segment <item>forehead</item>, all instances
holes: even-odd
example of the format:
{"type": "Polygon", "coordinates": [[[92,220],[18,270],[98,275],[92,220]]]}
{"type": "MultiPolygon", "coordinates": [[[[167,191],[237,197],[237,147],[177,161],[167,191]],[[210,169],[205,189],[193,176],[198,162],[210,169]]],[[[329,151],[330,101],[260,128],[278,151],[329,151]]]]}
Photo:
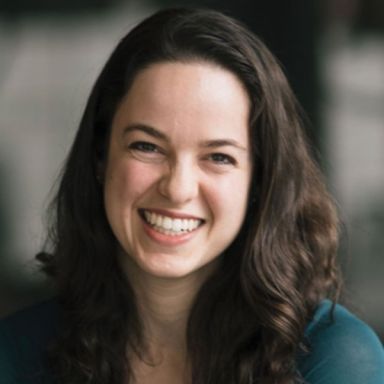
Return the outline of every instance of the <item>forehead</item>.
{"type": "Polygon", "coordinates": [[[162,130],[194,131],[199,133],[203,128],[207,134],[212,131],[235,134],[242,136],[247,135],[250,106],[249,97],[241,81],[230,71],[211,63],[193,61],[195,62],[163,62],[154,64],[140,71],[136,76],[130,88],[116,111],[113,122],[113,127],[118,128],[131,123],[140,123],[149,125],[162,130]]]}

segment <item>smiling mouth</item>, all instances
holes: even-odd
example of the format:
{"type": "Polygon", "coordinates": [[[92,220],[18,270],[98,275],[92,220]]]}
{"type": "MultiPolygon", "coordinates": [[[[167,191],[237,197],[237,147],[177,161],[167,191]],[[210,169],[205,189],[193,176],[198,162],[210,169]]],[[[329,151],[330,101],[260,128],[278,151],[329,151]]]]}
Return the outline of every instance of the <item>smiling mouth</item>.
{"type": "Polygon", "coordinates": [[[200,219],[184,218],[177,218],[159,214],[145,209],[140,209],[139,212],[144,221],[149,225],[155,230],[161,233],[168,235],[175,236],[192,232],[201,226],[205,221],[200,219]]]}

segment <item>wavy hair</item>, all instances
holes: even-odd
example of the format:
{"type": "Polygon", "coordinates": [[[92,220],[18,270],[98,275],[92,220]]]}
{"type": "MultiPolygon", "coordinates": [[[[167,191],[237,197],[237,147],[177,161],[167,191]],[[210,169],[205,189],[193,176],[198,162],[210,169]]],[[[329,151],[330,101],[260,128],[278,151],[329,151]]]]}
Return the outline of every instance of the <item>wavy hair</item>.
{"type": "Polygon", "coordinates": [[[303,348],[304,329],[322,298],[337,299],[340,283],[336,254],[338,241],[338,219],[334,205],[327,191],[304,134],[300,109],[279,64],[262,42],[237,21],[216,11],[189,9],[168,9],[154,14],[138,25],[121,40],[111,55],[93,87],[73,145],[64,168],[53,207],[55,213],[50,232],[51,252],[41,253],[38,257],[46,273],[55,279],[63,311],[63,323],[59,338],[50,353],[52,369],[62,383],[116,384],[133,381],[133,373],[126,351],[143,356],[144,337],[133,291],[119,266],[116,255],[117,244],[105,216],[102,185],[97,181],[100,163],[105,161],[111,124],[116,109],[138,72],[157,62],[209,62],[231,71],[244,84],[251,102],[249,125],[254,169],[246,217],[237,238],[222,255],[222,262],[214,275],[205,282],[197,296],[190,314],[186,336],[193,384],[208,384],[293,383],[299,379],[295,362],[297,355],[303,348]]]}

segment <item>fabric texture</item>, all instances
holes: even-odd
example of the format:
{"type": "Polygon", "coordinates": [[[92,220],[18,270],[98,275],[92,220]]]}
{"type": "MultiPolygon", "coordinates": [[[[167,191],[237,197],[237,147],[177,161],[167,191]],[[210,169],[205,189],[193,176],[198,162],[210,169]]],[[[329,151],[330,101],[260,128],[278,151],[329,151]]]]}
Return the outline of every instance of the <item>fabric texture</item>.
{"type": "MultiPolygon", "coordinates": [[[[384,384],[384,352],[382,344],[371,328],[352,314],[341,305],[336,305],[332,320],[330,314],[331,302],[325,299],[317,310],[312,321],[308,324],[305,335],[306,340],[310,353],[298,355],[297,362],[298,369],[305,383],[310,384],[384,384]]],[[[53,384],[53,380],[49,376],[44,366],[45,350],[57,332],[60,315],[60,308],[55,300],[49,300],[10,316],[0,321],[0,384],[53,384]]]]}
{"type": "Polygon", "coordinates": [[[56,300],[50,300],[38,304],[24,310],[18,312],[0,321],[0,384],[52,384],[53,382],[48,376],[44,363],[45,359],[45,351],[49,344],[56,334],[59,321],[59,307],[56,300]]]}
{"type": "Polygon", "coordinates": [[[306,383],[311,384],[384,384],[384,354],[383,345],[370,327],[348,311],[347,309],[340,305],[336,305],[332,320],[330,315],[331,301],[325,300],[318,308],[312,321],[308,324],[305,335],[310,347],[309,354],[298,358],[298,368],[306,383]]]}

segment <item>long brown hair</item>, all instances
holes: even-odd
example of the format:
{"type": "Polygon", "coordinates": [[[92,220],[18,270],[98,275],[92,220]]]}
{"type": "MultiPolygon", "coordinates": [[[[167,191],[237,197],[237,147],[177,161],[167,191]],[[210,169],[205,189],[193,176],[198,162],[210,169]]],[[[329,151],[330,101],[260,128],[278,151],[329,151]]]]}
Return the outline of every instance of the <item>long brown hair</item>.
{"type": "Polygon", "coordinates": [[[57,195],[53,203],[55,214],[50,233],[52,252],[39,254],[45,271],[55,279],[64,315],[62,332],[51,353],[52,368],[60,382],[100,384],[129,382],[133,375],[126,351],[141,355],[143,343],[142,330],[133,292],[115,257],[117,241],[113,236],[105,215],[102,188],[97,180],[98,164],[104,161],[111,123],[115,110],[139,71],[155,62],[174,61],[208,61],[229,70],[237,76],[247,89],[251,101],[250,132],[254,168],[246,218],[236,239],[224,253],[220,267],[203,286],[197,296],[189,318],[187,337],[193,384],[208,384],[292,383],[298,378],[296,357],[301,349],[305,327],[322,298],[336,299],[339,289],[339,275],[336,257],[338,238],[338,222],[335,208],[323,182],[322,176],[311,155],[302,126],[300,109],[285,77],[275,59],[262,42],[238,22],[216,11],[202,10],[172,9],[159,12],[143,21],[122,39],[110,57],[95,84],[90,96],[78,131],[63,172],[57,195]]]}

